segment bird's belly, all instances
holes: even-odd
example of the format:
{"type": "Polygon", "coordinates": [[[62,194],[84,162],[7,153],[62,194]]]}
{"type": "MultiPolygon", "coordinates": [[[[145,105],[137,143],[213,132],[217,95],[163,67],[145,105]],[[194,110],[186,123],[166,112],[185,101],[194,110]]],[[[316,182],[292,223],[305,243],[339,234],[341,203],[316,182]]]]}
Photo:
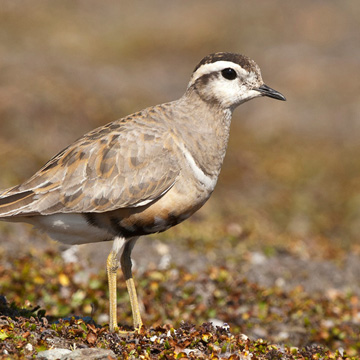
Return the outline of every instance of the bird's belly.
{"type": "Polygon", "coordinates": [[[103,241],[113,240],[113,236],[106,229],[100,228],[95,228],[88,223],[86,219],[82,214],[74,213],[60,213],[52,215],[38,216],[29,217],[22,220],[29,223],[36,228],[47,233],[51,238],[62,243],[70,245],[81,244],[103,241]]]}
{"type": "Polygon", "coordinates": [[[139,236],[164,231],[178,224],[188,218],[200,208],[206,201],[209,198],[210,194],[203,193],[196,191],[179,192],[177,189],[172,189],[160,199],[142,209],[138,208],[133,208],[129,214],[129,209],[120,209],[113,212],[114,217],[112,221],[115,227],[118,226],[118,233],[126,237],[139,236]]]}

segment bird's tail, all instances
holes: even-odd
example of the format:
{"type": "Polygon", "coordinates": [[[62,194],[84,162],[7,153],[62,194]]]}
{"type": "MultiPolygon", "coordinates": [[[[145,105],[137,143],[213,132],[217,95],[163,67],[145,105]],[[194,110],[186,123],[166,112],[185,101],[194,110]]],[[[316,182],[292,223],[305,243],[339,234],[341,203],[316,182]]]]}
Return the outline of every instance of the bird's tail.
{"type": "Polygon", "coordinates": [[[21,191],[17,191],[17,186],[0,192],[0,220],[9,220],[9,218],[15,216],[20,215],[25,208],[34,201],[34,192],[31,190],[21,191]]]}

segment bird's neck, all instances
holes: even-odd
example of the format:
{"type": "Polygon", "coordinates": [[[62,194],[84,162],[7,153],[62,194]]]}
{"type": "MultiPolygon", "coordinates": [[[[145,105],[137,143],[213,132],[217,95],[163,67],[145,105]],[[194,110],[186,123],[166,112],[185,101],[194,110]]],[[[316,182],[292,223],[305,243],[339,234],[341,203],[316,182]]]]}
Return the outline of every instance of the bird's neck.
{"type": "Polygon", "coordinates": [[[222,165],[228,143],[232,113],[232,110],[221,108],[218,104],[205,102],[196,93],[189,88],[182,98],[177,101],[176,108],[180,115],[180,120],[176,124],[176,129],[184,140],[188,150],[197,160],[202,168],[211,176],[218,176],[222,165]],[[192,142],[191,139],[197,139],[192,142]]]}

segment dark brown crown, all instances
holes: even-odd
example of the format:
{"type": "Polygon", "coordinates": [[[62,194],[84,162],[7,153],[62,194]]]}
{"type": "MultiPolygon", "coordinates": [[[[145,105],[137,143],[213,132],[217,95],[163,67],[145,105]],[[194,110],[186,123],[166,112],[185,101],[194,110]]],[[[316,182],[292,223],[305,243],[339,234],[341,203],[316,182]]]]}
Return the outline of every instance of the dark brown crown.
{"type": "Polygon", "coordinates": [[[194,72],[201,66],[206,64],[218,62],[216,61],[228,61],[233,62],[240,65],[242,68],[249,72],[251,71],[256,72],[256,66],[255,62],[246,56],[239,54],[232,53],[226,52],[217,52],[219,53],[215,53],[208,55],[201,60],[199,64],[195,67],[194,72]]]}

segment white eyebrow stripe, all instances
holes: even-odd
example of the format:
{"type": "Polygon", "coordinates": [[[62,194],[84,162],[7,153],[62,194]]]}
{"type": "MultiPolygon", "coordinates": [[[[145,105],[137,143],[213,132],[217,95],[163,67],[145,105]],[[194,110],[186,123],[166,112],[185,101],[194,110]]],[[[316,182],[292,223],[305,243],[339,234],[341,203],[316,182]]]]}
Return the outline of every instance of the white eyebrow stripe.
{"type": "Polygon", "coordinates": [[[206,74],[219,71],[224,69],[230,67],[237,71],[238,74],[246,75],[247,71],[243,69],[240,65],[230,61],[217,61],[215,62],[202,65],[194,72],[191,78],[189,85],[194,83],[197,79],[206,74]]]}

